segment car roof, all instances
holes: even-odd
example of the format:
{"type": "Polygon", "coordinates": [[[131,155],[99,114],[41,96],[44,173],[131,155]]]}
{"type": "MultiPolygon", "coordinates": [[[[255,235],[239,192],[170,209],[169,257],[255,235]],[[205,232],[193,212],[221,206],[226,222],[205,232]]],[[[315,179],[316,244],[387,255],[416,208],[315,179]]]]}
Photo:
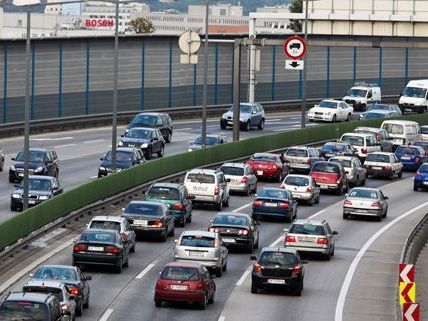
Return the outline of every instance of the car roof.
{"type": "Polygon", "coordinates": [[[273,153],[254,153],[253,156],[257,156],[255,155],[260,156],[278,156],[277,154],[273,153]]]}
{"type": "Polygon", "coordinates": [[[45,180],[49,180],[49,181],[53,179],[55,177],[50,176],[38,175],[29,175],[29,179],[36,179],[45,180]]]}
{"type": "Polygon", "coordinates": [[[94,216],[96,217],[92,218],[91,222],[94,221],[108,221],[117,222],[121,222],[127,219],[124,218],[119,216],[118,216],[100,215],[98,216],[94,216]]]}
{"type": "Polygon", "coordinates": [[[244,163],[238,163],[228,162],[230,163],[225,163],[222,165],[220,166],[236,167],[243,168],[249,166],[244,163]]]}
{"type": "Polygon", "coordinates": [[[152,116],[167,115],[167,113],[153,112],[143,112],[138,114],[135,116],[145,115],[152,116]]]}
{"type": "Polygon", "coordinates": [[[287,149],[287,150],[294,149],[308,149],[313,148],[313,147],[301,145],[295,145],[297,146],[292,146],[287,149]]]}
{"type": "Polygon", "coordinates": [[[350,156],[334,156],[330,158],[329,161],[336,160],[336,159],[339,160],[352,160],[357,158],[358,157],[350,156]]]}
{"type": "Polygon", "coordinates": [[[384,131],[384,129],[373,127],[358,127],[353,130],[355,131],[359,130],[362,131],[377,132],[384,131]]]}
{"type": "Polygon", "coordinates": [[[53,298],[54,296],[47,294],[38,293],[30,292],[13,292],[5,296],[4,300],[7,301],[23,301],[40,303],[44,303],[51,297],[53,298]]]}
{"type": "Polygon", "coordinates": [[[201,169],[193,169],[187,172],[188,173],[196,173],[211,174],[215,174],[219,171],[212,169],[205,169],[199,168],[201,169]]]}
{"type": "Polygon", "coordinates": [[[350,190],[361,190],[374,191],[378,192],[381,190],[377,188],[363,187],[355,187],[350,190]]]}
{"type": "Polygon", "coordinates": [[[402,120],[386,120],[381,124],[394,124],[411,125],[419,125],[418,123],[414,121],[402,120]]]}
{"type": "Polygon", "coordinates": [[[423,125],[421,126],[419,127],[421,128],[428,128],[428,125],[423,125]]]}
{"type": "Polygon", "coordinates": [[[195,268],[199,269],[199,268],[204,265],[201,264],[196,262],[192,262],[188,261],[190,262],[171,262],[165,265],[167,266],[164,267],[184,267],[195,268]]]}
{"type": "Polygon", "coordinates": [[[180,235],[183,236],[192,236],[197,235],[210,237],[215,238],[217,233],[208,231],[198,230],[190,230],[186,231],[182,231],[184,232],[180,235]]]}
{"type": "Polygon", "coordinates": [[[178,188],[184,185],[181,183],[177,183],[157,182],[159,183],[155,183],[150,187],[156,187],[173,188],[178,188]]]}
{"type": "Polygon", "coordinates": [[[386,155],[391,156],[389,155],[394,155],[394,153],[388,152],[382,152],[378,151],[376,152],[372,152],[367,155],[373,154],[386,155]]]}
{"type": "Polygon", "coordinates": [[[39,148],[32,148],[34,147],[28,149],[31,151],[33,151],[46,152],[50,150],[51,150],[53,149],[39,148]]]}
{"type": "Polygon", "coordinates": [[[129,130],[139,130],[143,129],[145,130],[154,131],[158,130],[157,128],[145,127],[134,127],[129,130]]]}
{"type": "Polygon", "coordinates": [[[373,135],[369,133],[358,133],[352,132],[348,132],[343,134],[342,133],[342,137],[346,135],[347,136],[365,137],[369,137],[370,136],[372,137],[373,135]]]}
{"type": "Polygon", "coordinates": [[[349,143],[342,141],[338,140],[340,141],[331,142],[327,142],[322,146],[337,145],[350,145],[349,143]]]}
{"type": "Polygon", "coordinates": [[[76,270],[76,267],[75,266],[67,265],[58,265],[52,264],[48,264],[46,265],[40,265],[37,269],[37,270],[41,268],[60,268],[71,269],[76,270]]]}
{"type": "Polygon", "coordinates": [[[327,222],[324,220],[305,219],[296,219],[292,224],[292,225],[297,224],[303,224],[318,225],[322,225],[327,222]]]}
{"type": "Polygon", "coordinates": [[[293,248],[283,247],[263,247],[260,252],[260,253],[265,252],[279,252],[286,253],[297,254],[297,250],[293,248]]]}
{"type": "Polygon", "coordinates": [[[45,280],[31,279],[23,286],[43,286],[55,288],[61,288],[65,287],[64,283],[62,281],[58,280],[45,280]]]}
{"type": "Polygon", "coordinates": [[[128,205],[132,203],[133,204],[139,204],[143,205],[144,204],[151,205],[155,205],[160,207],[164,206],[164,203],[160,202],[150,201],[145,200],[143,201],[134,201],[136,200],[129,202],[128,205]]]}
{"type": "Polygon", "coordinates": [[[87,233],[98,233],[96,232],[103,233],[107,233],[116,234],[117,232],[116,230],[110,229],[87,229],[83,231],[82,234],[87,233]]]}
{"type": "Polygon", "coordinates": [[[311,178],[311,177],[310,175],[298,174],[289,174],[285,177],[298,177],[307,178],[311,178]]]}
{"type": "Polygon", "coordinates": [[[323,99],[322,101],[332,102],[336,103],[343,102],[342,100],[328,99],[323,99]]]}

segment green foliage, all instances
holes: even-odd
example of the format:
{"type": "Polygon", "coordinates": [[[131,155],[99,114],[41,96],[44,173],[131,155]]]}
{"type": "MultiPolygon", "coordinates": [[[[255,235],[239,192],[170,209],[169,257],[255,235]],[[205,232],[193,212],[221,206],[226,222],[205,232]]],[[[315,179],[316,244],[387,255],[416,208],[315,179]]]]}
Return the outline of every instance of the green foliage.
{"type": "MultiPolygon", "coordinates": [[[[303,0],[294,0],[290,6],[290,12],[293,13],[302,13],[303,11],[303,0]]],[[[287,28],[291,29],[295,32],[301,32],[302,30],[302,21],[300,20],[295,20],[291,19],[289,24],[288,24],[287,28]]]]}
{"type": "Polygon", "coordinates": [[[131,30],[138,34],[147,34],[152,33],[156,30],[155,29],[152,22],[149,20],[145,18],[141,17],[137,17],[129,22],[129,27],[130,25],[131,30]]]}

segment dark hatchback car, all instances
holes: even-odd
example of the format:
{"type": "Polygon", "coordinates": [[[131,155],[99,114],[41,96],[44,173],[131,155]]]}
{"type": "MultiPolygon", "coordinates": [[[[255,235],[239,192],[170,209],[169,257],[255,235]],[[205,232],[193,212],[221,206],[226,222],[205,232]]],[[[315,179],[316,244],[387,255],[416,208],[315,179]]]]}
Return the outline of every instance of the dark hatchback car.
{"type": "Polygon", "coordinates": [[[356,149],[353,148],[350,144],[342,142],[328,142],[323,145],[323,146],[320,151],[320,156],[326,159],[327,160],[332,157],[337,156],[353,156],[358,157],[358,153],[356,149]]]}
{"type": "Polygon", "coordinates": [[[223,243],[228,247],[243,247],[247,252],[252,253],[254,248],[258,248],[259,240],[259,231],[258,227],[259,223],[252,219],[248,214],[232,212],[220,212],[215,215],[214,219],[212,219],[208,230],[212,232],[218,233],[221,235],[223,243]]]}
{"type": "Polygon", "coordinates": [[[258,219],[263,216],[279,217],[284,219],[288,222],[290,222],[297,217],[297,202],[292,196],[291,192],[287,190],[279,188],[267,188],[265,187],[257,194],[252,206],[252,215],[253,219],[258,219]]]}
{"type": "Polygon", "coordinates": [[[120,140],[118,144],[121,147],[133,147],[140,148],[143,152],[146,159],[151,159],[153,154],[157,154],[159,158],[164,156],[165,141],[158,129],[144,128],[140,127],[136,127],[131,129],[124,135],[122,135],[120,140]]]}
{"type": "MultiPolygon", "coordinates": [[[[116,151],[116,170],[119,171],[129,168],[135,165],[141,164],[145,162],[144,156],[141,155],[136,148],[126,147],[118,147],[116,151]]],[[[100,158],[101,163],[100,163],[98,171],[98,178],[105,176],[113,172],[111,167],[112,163],[112,152],[113,151],[109,150],[104,157],[100,158]]]]}
{"type": "Polygon", "coordinates": [[[293,290],[295,295],[300,296],[303,289],[303,286],[305,271],[303,264],[309,263],[307,260],[301,260],[298,252],[294,249],[275,247],[277,248],[267,247],[262,249],[258,257],[252,256],[251,259],[255,261],[253,265],[252,276],[251,293],[257,294],[259,288],[284,288],[293,290]]]}
{"type": "Polygon", "coordinates": [[[130,247],[128,244],[116,230],[108,230],[88,229],[90,230],[85,230],[74,244],[72,258],[73,258],[72,265],[83,267],[86,265],[113,266],[117,273],[121,273],[123,267],[128,267],[130,247]]]}
{"type": "MultiPolygon", "coordinates": [[[[222,134],[214,135],[216,134],[207,134],[206,137],[205,146],[208,147],[212,147],[220,144],[224,144],[228,142],[228,137],[222,134]]],[[[188,151],[192,151],[197,150],[204,148],[202,140],[202,136],[198,136],[193,143],[189,146],[188,151]]]]}
{"type": "Polygon", "coordinates": [[[128,126],[124,133],[126,133],[132,128],[137,127],[154,128],[159,129],[166,143],[170,143],[172,138],[173,130],[172,120],[168,114],[164,113],[141,113],[136,115],[128,126]]]}
{"type": "Polygon", "coordinates": [[[175,221],[175,223],[184,228],[186,222],[189,223],[192,221],[192,204],[191,197],[188,193],[186,188],[184,184],[170,183],[154,183],[149,189],[146,194],[146,200],[148,201],[163,202],[168,206],[170,213],[173,217],[175,221]]]}
{"type": "MultiPolygon", "coordinates": [[[[59,161],[55,150],[51,149],[37,148],[29,148],[29,175],[41,175],[57,177],[58,179],[59,171],[59,161]]],[[[13,163],[10,167],[9,172],[9,182],[13,182],[22,181],[24,174],[24,152],[21,150],[14,159],[12,158],[13,163]]]]}
{"type": "Polygon", "coordinates": [[[76,303],[76,315],[81,316],[83,308],[89,308],[90,292],[89,280],[93,280],[91,276],[85,276],[78,267],[63,265],[44,265],[38,267],[36,271],[32,274],[30,276],[32,280],[58,280],[66,285],[70,292],[75,297],[76,303]]]}
{"type": "MultiPolygon", "coordinates": [[[[30,175],[29,178],[29,188],[28,203],[29,207],[34,206],[42,202],[62,193],[63,191],[63,187],[59,185],[57,178],[48,176],[30,175]]],[[[16,188],[11,195],[11,199],[10,208],[13,211],[23,208],[23,180],[19,184],[15,185],[16,188]]]]}
{"type": "Polygon", "coordinates": [[[167,205],[161,202],[145,201],[132,201],[123,209],[122,216],[127,219],[131,227],[137,234],[152,235],[158,236],[162,241],[166,241],[168,236],[173,236],[175,232],[175,226],[174,219],[167,205]]]}
{"type": "Polygon", "coordinates": [[[0,320],[3,321],[25,320],[38,321],[67,321],[69,317],[62,315],[60,303],[56,296],[52,294],[30,293],[16,292],[14,293],[9,293],[4,296],[0,303],[0,320]]]}

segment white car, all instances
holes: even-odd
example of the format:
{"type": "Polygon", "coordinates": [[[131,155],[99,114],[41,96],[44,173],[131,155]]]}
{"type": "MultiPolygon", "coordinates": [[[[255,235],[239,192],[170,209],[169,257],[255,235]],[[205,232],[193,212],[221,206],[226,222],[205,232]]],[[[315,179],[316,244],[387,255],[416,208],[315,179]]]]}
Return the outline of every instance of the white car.
{"type": "Polygon", "coordinates": [[[316,105],[308,111],[308,117],[309,121],[326,121],[330,122],[343,121],[347,121],[351,120],[352,115],[353,111],[353,107],[351,107],[345,102],[337,100],[322,100],[319,105],[316,105]]]}
{"type": "Polygon", "coordinates": [[[340,140],[348,143],[354,148],[358,151],[358,157],[362,160],[366,159],[368,153],[376,152],[381,151],[381,144],[376,141],[373,134],[367,133],[346,133],[342,135],[340,140]]]}

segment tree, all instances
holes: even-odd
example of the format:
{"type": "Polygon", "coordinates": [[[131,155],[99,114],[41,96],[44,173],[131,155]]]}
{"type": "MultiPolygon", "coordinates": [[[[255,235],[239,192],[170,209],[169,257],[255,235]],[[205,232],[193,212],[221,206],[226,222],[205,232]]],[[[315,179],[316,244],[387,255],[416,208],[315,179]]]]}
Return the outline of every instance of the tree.
{"type": "Polygon", "coordinates": [[[143,34],[152,33],[156,30],[155,29],[152,22],[149,20],[143,17],[137,17],[129,22],[129,25],[130,29],[138,34],[143,34]]]}
{"type": "MultiPolygon", "coordinates": [[[[294,0],[292,4],[290,6],[290,12],[293,13],[302,13],[303,11],[303,0],[294,0]]],[[[295,32],[301,32],[302,30],[302,24],[301,20],[297,20],[291,19],[290,22],[290,24],[288,24],[287,28],[291,29],[295,32]]]]}

